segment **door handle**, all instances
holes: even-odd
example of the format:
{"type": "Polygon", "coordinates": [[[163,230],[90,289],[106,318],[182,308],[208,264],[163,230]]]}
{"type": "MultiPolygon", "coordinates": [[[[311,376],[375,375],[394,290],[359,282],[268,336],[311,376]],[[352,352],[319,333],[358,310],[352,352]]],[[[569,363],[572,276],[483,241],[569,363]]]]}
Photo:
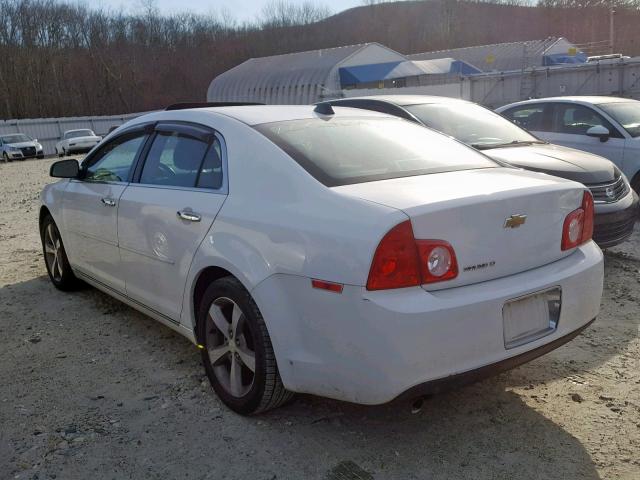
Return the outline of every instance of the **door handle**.
{"type": "Polygon", "coordinates": [[[198,222],[201,220],[201,216],[194,212],[186,210],[182,210],[177,212],[178,217],[182,219],[183,220],[194,222],[198,222]]]}
{"type": "Polygon", "coordinates": [[[116,201],[110,198],[102,198],[101,201],[105,206],[113,207],[116,205],[116,201]]]}

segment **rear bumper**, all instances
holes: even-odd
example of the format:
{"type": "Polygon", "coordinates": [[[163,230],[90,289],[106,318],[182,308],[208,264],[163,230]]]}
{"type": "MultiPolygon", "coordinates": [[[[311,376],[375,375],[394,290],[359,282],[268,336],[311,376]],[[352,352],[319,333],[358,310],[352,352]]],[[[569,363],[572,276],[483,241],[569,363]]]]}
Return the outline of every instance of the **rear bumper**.
{"type": "Polygon", "coordinates": [[[473,370],[427,382],[413,387],[401,394],[397,399],[411,399],[420,396],[438,394],[456,388],[471,384],[484,379],[512,369],[537,358],[556,349],[572,340],[595,321],[595,318],[590,322],[568,334],[539,347],[516,356],[488,365],[473,370]]]}
{"type": "Polygon", "coordinates": [[[272,275],[251,291],[269,329],[281,376],[286,387],[293,391],[309,393],[362,404],[378,404],[390,401],[407,391],[420,390],[425,383],[436,391],[456,377],[459,381],[499,371],[496,366],[514,366],[556,348],[594,319],[599,311],[603,282],[602,252],[595,243],[590,242],[578,248],[569,256],[545,266],[517,274],[476,284],[428,292],[419,287],[371,292],[360,286],[345,285],[342,294],[312,289],[310,279],[292,275],[272,275]],[[555,287],[562,288],[562,308],[557,328],[544,337],[510,349],[505,348],[502,310],[505,303],[521,296],[555,287]]]}
{"type": "Polygon", "coordinates": [[[638,196],[632,189],[627,196],[614,204],[605,206],[596,205],[596,213],[594,221],[594,229],[593,240],[602,248],[606,248],[614,246],[623,242],[633,233],[634,226],[639,216],[640,212],[638,196]]]}
{"type": "Polygon", "coordinates": [[[88,152],[96,146],[99,142],[94,142],[96,143],[88,144],[82,144],[71,146],[70,146],[66,149],[67,153],[84,153],[88,152]]]}

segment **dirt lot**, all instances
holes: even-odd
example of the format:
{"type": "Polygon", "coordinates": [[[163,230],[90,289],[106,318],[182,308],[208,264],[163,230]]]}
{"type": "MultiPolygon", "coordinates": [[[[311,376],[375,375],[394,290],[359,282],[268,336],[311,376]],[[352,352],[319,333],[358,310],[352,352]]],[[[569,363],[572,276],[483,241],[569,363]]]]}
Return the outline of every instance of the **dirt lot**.
{"type": "Polygon", "coordinates": [[[409,404],[364,407],[306,396],[277,411],[251,419],[231,414],[216,398],[204,376],[197,350],[184,338],[92,288],[68,295],[54,290],[46,276],[37,230],[38,196],[43,185],[51,180],[47,175],[51,160],[0,164],[0,479],[246,479],[491,479],[640,479],[640,342],[639,338],[640,234],[625,245],[606,253],[605,291],[600,318],[585,334],[555,352],[499,377],[428,400],[420,413],[412,413],[409,404]]]}

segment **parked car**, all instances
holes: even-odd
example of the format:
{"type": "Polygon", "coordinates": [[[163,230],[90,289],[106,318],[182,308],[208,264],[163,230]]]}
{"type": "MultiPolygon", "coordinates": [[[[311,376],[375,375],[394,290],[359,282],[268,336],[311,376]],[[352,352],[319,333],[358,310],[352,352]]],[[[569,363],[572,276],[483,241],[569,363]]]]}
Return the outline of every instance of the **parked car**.
{"type": "Polygon", "coordinates": [[[15,160],[24,160],[28,158],[44,158],[44,153],[42,145],[38,141],[22,133],[0,135],[0,152],[2,159],[5,163],[15,160]]]}
{"type": "Polygon", "coordinates": [[[505,166],[446,136],[395,117],[352,109],[324,106],[252,106],[174,110],[141,115],[108,137],[79,164],[75,159],[57,161],[50,174],[63,180],[46,186],[41,194],[40,229],[47,271],[55,287],[69,291],[80,279],[136,308],[186,336],[200,348],[205,369],[215,391],[228,407],[246,415],[282,405],[297,391],[365,404],[385,403],[401,395],[416,396],[492,374],[538,357],[577,336],[598,314],[603,284],[603,255],[592,240],[593,202],[590,192],[580,183],[505,166]]]}
{"type": "Polygon", "coordinates": [[[55,149],[58,156],[61,157],[76,153],[81,153],[88,152],[102,140],[102,137],[97,135],[90,129],[78,129],[65,131],[60,141],[56,145],[55,149]]]}
{"type": "Polygon", "coordinates": [[[505,117],[536,135],[550,142],[590,152],[607,158],[616,164],[629,179],[634,190],[640,194],[640,102],[632,99],[596,96],[577,96],[575,97],[560,97],[531,100],[506,105],[497,109],[505,117]]]}
{"type": "Polygon", "coordinates": [[[590,189],[595,201],[595,220],[594,239],[602,248],[614,246],[624,241],[632,234],[639,210],[637,196],[617,167],[604,158],[577,150],[550,144],[535,137],[486,108],[474,103],[454,98],[431,96],[408,96],[392,95],[331,100],[330,104],[373,110],[398,116],[445,133],[497,160],[525,169],[542,172],[580,182],[590,189]]]}

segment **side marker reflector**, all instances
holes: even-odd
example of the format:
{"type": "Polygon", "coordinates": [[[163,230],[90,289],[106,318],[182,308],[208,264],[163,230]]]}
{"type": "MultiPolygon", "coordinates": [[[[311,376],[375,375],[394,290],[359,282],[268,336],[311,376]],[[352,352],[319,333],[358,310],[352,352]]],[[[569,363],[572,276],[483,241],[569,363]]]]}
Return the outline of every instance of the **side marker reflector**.
{"type": "Polygon", "coordinates": [[[312,284],[313,288],[321,289],[329,291],[336,293],[342,293],[343,289],[343,285],[341,284],[314,279],[312,279],[312,284]]]}

